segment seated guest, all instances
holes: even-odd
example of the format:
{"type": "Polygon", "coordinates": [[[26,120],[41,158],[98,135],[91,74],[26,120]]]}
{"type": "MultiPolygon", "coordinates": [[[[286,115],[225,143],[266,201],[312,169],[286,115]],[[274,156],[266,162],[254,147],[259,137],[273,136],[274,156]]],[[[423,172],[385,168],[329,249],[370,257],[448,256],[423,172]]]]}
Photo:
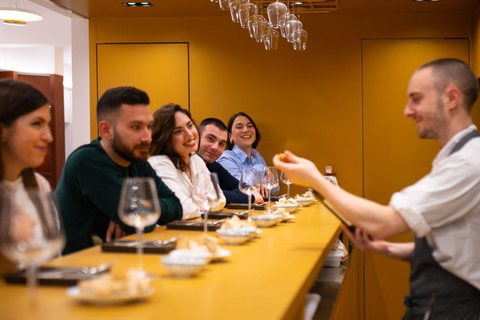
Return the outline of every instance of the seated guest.
{"type": "MultiPolygon", "coordinates": [[[[219,163],[233,176],[237,179],[240,179],[241,172],[243,168],[254,168],[261,174],[267,165],[263,158],[258,151],[255,150],[261,139],[261,134],[252,118],[245,113],[239,112],[231,117],[228,123],[228,128],[229,140],[227,140],[227,149],[217,161],[219,163]]],[[[280,186],[278,186],[272,190],[272,195],[278,194],[280,186]]],[[[262,188],[261,192],[263,196],[268,196],[268,190],[262,188]]]]}
{"type": "MultiPolygon", "coordinates": [[[[40,226],[38,212],[34,203],[26,189],[40,190],[42,192],[50,192],[51,188],[47,180],[39,174],[34,172],[32,168],[39,167],[44,161],[49,145],[53,140],[49,125],[51,119],[49,103],[45,96],[35,88],[25,83],[12,80],[0,80],[0,131],[1,135],[0,160],[0,181],[2,185],[0,192],[0,208],[5,191],[11,194],[16,206],[19,210],[19,214],[15,221],[10,221],[10,229],[14,238],[20,241],[38,234],[40,226]]],[[[13,268],[14,264],[0,254],[0,276],[13,268]]]]}
{"type": "MultiPolygon", "coordinates": [[[[197,153],[205,162],[208,169],[212,172],[216,172],[218,176],[220,186],[226,198],[226,203],[247,203],[248,199],[247,195],[242,193],[239,189],[239,181],[234,177],[221,165],[216,161],[226,149],[228,136],[227,132],[227,128],[221,120],[214,118],[207,118],[201,122],[199,126],[200,142],[197,153]]],[[[263,203],[263,197],[257,192],[252,195],[252,202],[259,203],[263,203]]]]}
{"type": "MultiPolygon", "coordinates": [[[[182,218],[181,205],[173,192],[166,186],[147,162],[149,149],[151,141],[151,133],[150,129],[153,119],[148,97],[145,92],[133,87],[117,87],[106,91],[97,103],[97,114],[100,136],[89,144],[79,147],[68,158],[55,193],[58,198],[65,227],[67,240],[64,253],[69,253],[89,247],[93,245],[92,233],[105,240],[110,221],[114,222],[127,234],[134,233],[134,229],[125,225],[118,217],[118,208],[123,181],[127,177],[152,177],[155,181],[161,208],[161,216],[157,223],[164,224],[182,218]]],[[[154,226],[146,228],[147,232],[153,230],[154,226]]]]}
{"type": "MultiPolygon", "coordinates": [[[[183,219],[189,219],[199,217],[201,214],[198,207],[193,200],[193,185],[192,180],[195,175],[209,172],[204,162],[199,156],[195,154],[198,148],[198,131],[189,111],[176,104],[166,104],[154,112],[154,120],[152,128],[152,142],[150,150],[151,157],[148,161],[165,183],[175,194],[179,199],[182,205],[183,211],[183,219]]],[[[221,210],[225,205],[226,201],[222,192],[221,199],[212,210],[221,210]]]]}

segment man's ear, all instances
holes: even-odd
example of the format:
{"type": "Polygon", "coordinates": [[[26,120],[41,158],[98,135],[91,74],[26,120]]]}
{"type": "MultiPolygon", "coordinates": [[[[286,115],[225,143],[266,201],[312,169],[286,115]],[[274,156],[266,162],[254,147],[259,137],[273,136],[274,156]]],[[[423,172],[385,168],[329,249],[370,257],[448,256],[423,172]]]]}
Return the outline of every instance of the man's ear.
{"type": "Polygon", "coordinates": [[[452,110],[460,106],[462,97],[462,93],[461,92],[457,87],[453,86],[450,86],[446,88],[445,92],[446,104],[449,110],[452,110]]]}
{"type": "Polygon", "coordinates": [[[113,139],[114,132],[113,131],[113,125],[109,122],[105,120],[104,120],[99,123],[99,128],[100,136],[104,139],[108,141],[112,141],[113,139]]]}

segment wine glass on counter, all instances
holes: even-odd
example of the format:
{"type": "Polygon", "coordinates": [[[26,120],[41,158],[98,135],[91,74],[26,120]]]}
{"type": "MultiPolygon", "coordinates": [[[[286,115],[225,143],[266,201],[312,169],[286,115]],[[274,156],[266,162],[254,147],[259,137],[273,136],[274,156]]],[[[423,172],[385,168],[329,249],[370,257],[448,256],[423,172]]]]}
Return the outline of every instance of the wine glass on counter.
{"type": "Polygon", "coordinates": [[[277,172],[275,167],[271,166],[267,166],[269,167],[265,167],[264,172],[263,170],[262,184],[267,190],[268,188],[268,196],[269,200],[268,205],[268,211],[271,212],[271,193],[272,189],[273,189],[279,185],[278,176],[277,172]]]}
{"type": "Polygon", "coordinates": [[[124,180],[121,192],[118,213],[120,220],[127,225],[135,228],[137,235],[137,254],[140,272],[143,272],[143,241],[142,239],[144,228],[156,223],[160,217],[161,211],[156,187],[153,179],[149,177],[129,177],[124,180]]]}
{"type": "Polygon", "coordinates": [[[220,197],[219,183],[218,177],[216,173],[205,173],[203,174],[198,174],[193,177],[193,200],[204,214],[204,233],[207,233],[208,229],[208,214],[211,209],[217,204],[220,197]]]}
{"type": "Polygon", "coordinates": [[[239,182],[239,190],[248,196],[248,221],[251,222],[251,197],[254,192],[259,192],[260,188],[260,182],[258,173],[256,169],[250,168],[244,168],[242,170],[239,182]]]}
{"type": "Polygon", "coordinates": [[[288,178],[286,174],[282,170],[280,178],[283,183],[287,185],[287,201],[290,197],[289,196],[290,186],[292,183],[288,178]]]}
{"type": "Polygon", "coordinates": [[[36,290],[37,284],[36,273],[39,266],[43,263],[55,257],[60,256],[65,243],[65,237],[61,221],[56,204],[51,194],[43,192],[37,189],[30,189],[14,191],[4,187],[0,191],[1,210],[0,229],[0,249],[3,255],[21,268],[26,268],[26,278],[30,305],[34,313],[36,308],[36,290]]]}

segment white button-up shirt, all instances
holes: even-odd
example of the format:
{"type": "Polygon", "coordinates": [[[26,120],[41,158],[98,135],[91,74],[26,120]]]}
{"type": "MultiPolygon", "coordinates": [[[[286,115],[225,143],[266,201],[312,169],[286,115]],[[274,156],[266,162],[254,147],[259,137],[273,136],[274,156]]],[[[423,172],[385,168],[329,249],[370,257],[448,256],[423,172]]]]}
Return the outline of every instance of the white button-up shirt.
{"type": "Polygon", "coordinates": [[[433,257],[441,266],[455,275],[480,289],[480,138],[473,138],[458,151],[450,155],[451,151],[460,139],[477,127],[471,125],[453,136],[443,147],[434,159],[431,172],[416,183],[394,194],[389,205],[399,212],[417,237],[427,237],[427,240],[433,251],[433,257]]]}
{"type": "MultiPolygon", "coordinates": [[[[165,155],[151,156],[148,161],[161,179],[175,194],[181,203],[183,211],[183,220],[195,218],[201,216],[201,213],[198,207],[193,200],[193,184],[185,173],[175,167],[173,163],[168,156],[165,155]]],[[[210,174],[210,172],[206,166],[204,161],[197,154],[192,154],[190,157],[190,168],[192,176],[200,174],[210,174]]],[[[226,200],[219,186],[221,196],[220,200],[212,210],[217,211],[223,209],[226,203],[226,200]]]]}

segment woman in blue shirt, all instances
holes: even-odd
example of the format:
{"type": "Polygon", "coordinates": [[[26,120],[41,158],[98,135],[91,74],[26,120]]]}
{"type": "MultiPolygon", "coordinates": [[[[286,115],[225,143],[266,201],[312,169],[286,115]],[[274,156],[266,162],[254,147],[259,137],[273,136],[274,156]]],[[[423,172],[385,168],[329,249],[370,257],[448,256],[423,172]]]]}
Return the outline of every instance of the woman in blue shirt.
{"type": "MultiPolygon", "coordinates": [[[[239,180],[243,168],[256,168],[260,175],[266,166],[265,161],[258,151],[255,150],[261,138],[261,134],[252,118],[245,113],[239,112],[231,117],[228,123],[227,130],[228,128],[229,138],[227,142],[227,149],[217,161],[233,176],[239,180]]],[[[278,186],[272,190],[272,196],[278,194],[279,190],[279,186],[278,186]]],[[[262,195],[267,196],[266,191],[268,190],[262,190],[262,195]]]]}

